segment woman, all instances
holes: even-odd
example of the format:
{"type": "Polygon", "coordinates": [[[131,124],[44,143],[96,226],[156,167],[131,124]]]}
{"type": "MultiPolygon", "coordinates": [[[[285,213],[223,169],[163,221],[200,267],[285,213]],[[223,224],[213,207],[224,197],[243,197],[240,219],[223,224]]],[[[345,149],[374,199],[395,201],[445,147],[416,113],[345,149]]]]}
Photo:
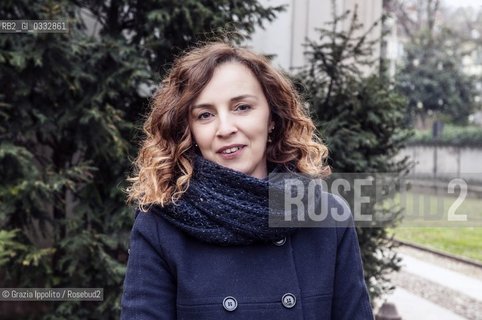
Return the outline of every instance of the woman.
{"type": "MultiPolygon", "coordinates": [[[[269,173],[295,172],[319,177],[329,175],[329,168],[323,164],[328,151],[314,134],[314,125],[304,112],[299,98],[290,81],[281,73],[273,68],[265,58],[246,49],[236,48],[224,43],[210,43],[189,52],[177,60],[153,98],[152,108],[144,127],[146,136],[136,162],[136,173],[128,196],[139,205],[131,236],[130,252],[122,300],[122,319],[373,319],[363,274],[356,234],[353,227],[319,228],[270,228],[268,221],[268,188],[273,185],[269,173]]],[[[328,208],[346,208],[331,194],[328,198],[328,208]]]]}

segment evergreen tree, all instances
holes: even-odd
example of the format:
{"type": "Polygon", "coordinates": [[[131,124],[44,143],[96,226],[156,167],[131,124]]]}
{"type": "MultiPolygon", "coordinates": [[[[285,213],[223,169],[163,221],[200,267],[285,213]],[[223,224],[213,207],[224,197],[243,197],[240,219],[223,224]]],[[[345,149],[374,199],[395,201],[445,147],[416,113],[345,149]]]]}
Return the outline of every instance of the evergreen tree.
{"type": "Polygon", "coordinates": [[[69,19],[70,33],[50,34],[1,34],[0,40],[0,179],[0,287],[99,287],[105,289],[103,302],[64,301],[39,304],[22,302],[20,307],[11,302],[0,304],[1,318],[46,319],[117,319],[127,256],[127,245],[134,212],[125,205],[125,178],[129,174],[131,161],[136,153],[137,131],[148,104],[149,89],[157,83],[177,53],[206,35],[233,29],[242,37],[251,33],[255,25],[274,18],[280,7],[264,7],[253,0],[197,1],[135,0],[90,1],[72,0],[49,1],[17,0],[0,3],[0,18],[5,19],[69,19]],[[87,16],[96,21],[94,33],[89,27],[87,16]]]}
{"type": "Polygon", "coordinates": [[[453,44],[449,39],[455,35],[448,30],[436,36],[425,30],[419,33],[413,38],[413,42],[406,45],[404,59],[402,65],[397,72],[396,80],[397,88],[408,100],[408,115],[411,121],[418,115],[424,121],[428,115],[432,115],[459,124],[467,124],[469,115],[476,109],[475,96],[476,96],[475,77],[464,74],[462,63],[463,56],[459,50],[452,48],[453,44]]]}
{"type": "Polygon", "coordinates": [[[467,75],[464,71],[462,62],[465,56],[470,56],[477,52],[478,45],[477,40],[472,37],[474,31],[477,32],[477,21],[471,21],[463,12],[451,12],[444,8],[441,0],[384,0],[386,11],[396,19],[396,26],[400,36],[400,40],[404,46],[404,55],[401,65],[397,67],[396,88],[408,101],[406,123],[412,125],[418,117],[424,125],[427,116],[460,124],[467,124],[468,116],[477,109],[476,96],[476,81],[481,81],[475,77],[467,75]]]}
{"type": "MultiPolygon", "coordinates": [[[[308,66],[298,73],[296,77],[311,113],[330,151],[329,163],[335,173],[381,173],[392,172],[399,173],[407,168],[407,160],[397,161],[393,158],[398,153],[409,133],[401,127],[406,103],[402,97],[391,90],[390,82],[382,72],[370,72],[378,64],[372,52],[379,40],[371,41],[366,39],[371,30],[362,33],[362,26],[358,21],[356,11],[352,14],[348,11],[340,15],[333,13],[334,19],[330,28],[319,29],[319,40],[307,42],[306,51],[309,62],[308,66]],[[350,21],[348,31],[338,30],[345,21],[350,21]]],[[[357,227],[364,265],[366,282],[372,299],[378,297],[392,289],[387,277],[389,273],[399,268],[399,259],[392,250],[393,244],[385,228],[395,224],[398,219],[392,219],[382,226],[364,227],[357,227]]],[[[384,207],[373,202],[364,210],[364,214],[368,213],[374,216],[398,216],[400,209],[384,207]]],[[[344,195],[347,201],[353,205],[353,191],[344,195]]]]}

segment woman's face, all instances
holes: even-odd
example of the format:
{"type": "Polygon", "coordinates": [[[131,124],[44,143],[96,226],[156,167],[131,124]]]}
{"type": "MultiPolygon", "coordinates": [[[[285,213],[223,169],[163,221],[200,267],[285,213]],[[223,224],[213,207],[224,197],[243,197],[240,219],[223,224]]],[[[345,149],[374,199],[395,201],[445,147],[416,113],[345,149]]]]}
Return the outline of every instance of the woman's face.
{"type": "Polygon", "coordinates": [[[257,178],[263,178],[267,176],[266,149],[268,133],[275,123],[271,122],[269,105],[260,84],[252,72],[239,62],[228,62],[217,67],[211,79],[195,101],[190,111],[189,122],[191,132],[204,158],[229,168],[257,178]]]}

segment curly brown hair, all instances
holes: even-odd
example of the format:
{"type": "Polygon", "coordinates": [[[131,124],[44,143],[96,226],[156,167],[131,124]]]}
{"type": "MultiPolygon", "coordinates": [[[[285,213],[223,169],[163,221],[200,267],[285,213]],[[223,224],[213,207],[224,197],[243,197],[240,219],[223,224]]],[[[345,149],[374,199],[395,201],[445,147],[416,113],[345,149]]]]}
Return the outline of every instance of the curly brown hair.
{"type": "Polygon", "coordinates": [[[330,174],[330,168],[324,163],[329,151],[316,134],[315,126],[304,110],[300,97],[288,77],[271,65],[268,59],[247,49],[238,47],[222,42],[211,42],[190,50],[175,61],[170,71],[155,93],[151,101],[151,110],[144,125],[145,138],[142,143],[135,165],[134,176],[127,179],[132,183],[128,191],[128,201],[135,201],[142,210],[153,204],[163,205],[177,200],[187,190],[193,171],[193,141],[188,122],[188,116],[191,106],[213,76],[214,70],[220,65],[227,62],[238,62],[249,68],[260,83],[269,105],[275,129],[271,134],[271,141],[267,147],[267,161],[279,164],[294,164],[299,172],[322,177],[330,174]]]}

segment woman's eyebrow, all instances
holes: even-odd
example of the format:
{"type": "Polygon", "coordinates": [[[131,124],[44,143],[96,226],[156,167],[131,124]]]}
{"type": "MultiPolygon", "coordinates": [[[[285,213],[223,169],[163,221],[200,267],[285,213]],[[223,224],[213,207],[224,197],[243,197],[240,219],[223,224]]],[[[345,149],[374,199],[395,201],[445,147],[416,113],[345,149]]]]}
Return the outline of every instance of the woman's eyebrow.
{"type": "MultiPolygon", "coordinates": [[[[254,95],[248,94],[244,94],[231,98],[230,101],[231,103],[246,99],[247,98],[251,98],[257,100],[257,97],[254,95]]],[[[213,107],[213,105],[209,103],[201,103],[192,106],[191,110],[197,109],[198,108],[213,107]]]]}
{"type": "Polygon", "coordinates": [[[233,102],[239,101],[247,98],[253,98],[257,100],[257,97],[255,95],[245,94],[243,95],[242,95],[235,97],[231,98],[230,101],[233,102]]]}

